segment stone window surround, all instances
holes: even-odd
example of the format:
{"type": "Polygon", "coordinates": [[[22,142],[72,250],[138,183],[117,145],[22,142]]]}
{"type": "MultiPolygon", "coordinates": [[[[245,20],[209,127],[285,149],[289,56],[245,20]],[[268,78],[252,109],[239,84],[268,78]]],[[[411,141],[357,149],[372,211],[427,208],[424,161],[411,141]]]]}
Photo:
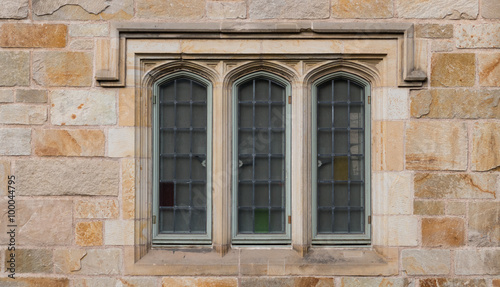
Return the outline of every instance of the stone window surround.
{"type": "MultiPolygon", "coordinates": [[[[324,75],[338,71],[347,71],[369,80],[374,91],[383,87],[420,87],[426,78],[427,60],[418,51],[424,48],[413,40],[413,25],[404,23],[375,24],[345,23],[340,24],[322,22],[302,23],[215,23],[211,24],[125,23],[113,23],[114,38],[98,40],[96,59],[96,79],[102,87],[136,87],[136,203],[135,246],[125,248],[124,264],[126,273],[132,275],[324,275],[389,275],[398,273],[398,247],[387,244],[388,232],[387,226],[375,226],[372,246],[360,247],[311,247],[308,229],[310,218],[309,196],[311,183],[307,173],[301,173],[307,166],[310,138],[298,133],[308,133],[310,113],[310,86],[313,81],[324,75]],[[298,128],[292,138],[296,151],[292,159],[292,186],[301,186],[305,192],[291,194],[303,197],[302,203],[293,205],[292,224],[292,247],[230,247],[230,196],[215,196],[213,201],[214,219],[213,248],[189,248],[159,249],[151,247],[151,195],[143,190],[151,190],[150,168],[150,122],[151,88],[154,81],[171,72],[179,69],[194,72],[208,77],[214,84],[214,114],[220,112],[221,116],[214,120],[214,155],[220,154],[213,162],[214,178],[220,182],[214,188],[220,188],[220,194],[230,194],[231,178],[219,172],[230,169],[230,142],[219,140],[230,133],[226,123],[230,121],[230,103],[227,96],[216,97],[215,94],[228,95],[230,83],[240,76],[253,71],[264,70],[279,74],[290,80],[294,90],[300,91],[293,95],[292,116],[300,116],[295,122],[298,128]],[[184,40],[191,41],[213,40],[222,43],[229,40],[246,41],[271,41],[275,42],[290,40],[304,40],[317,41],[325,39],[343,41],[342,50],[329,53],[312,53],[302,47],[300,53],[285,56],[281,53],[214,53],[207,47],[196,50],[167,53],[145,44],[149,41],[171,43],[184,40]],[[372,46],[381,39],[390,44],[380,50],[372,46]],[[294,65],[307,72],[298,77],[297,70],[293,71],[294,65]],[[343,52],[351,41],[357,41],[351,48],[352,52],[343,52]]],[[[371,92],[374,102],[378,97],[379,92],[371,92]]],[[[386,221],[380,221],[381,225],[387,225],[386,221]]]]}

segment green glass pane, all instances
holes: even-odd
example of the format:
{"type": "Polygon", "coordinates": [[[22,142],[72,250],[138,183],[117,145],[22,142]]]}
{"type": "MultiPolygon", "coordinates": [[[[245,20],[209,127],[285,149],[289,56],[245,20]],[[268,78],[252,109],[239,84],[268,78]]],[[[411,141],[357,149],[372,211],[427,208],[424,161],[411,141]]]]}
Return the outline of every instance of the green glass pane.
{"type": "Polygon", "coordinates": [[[268,233],[269,231],[269,210],[267,209],[255,209],[254,214],[255,212],[255,232],[258,233],[268,233]]]}

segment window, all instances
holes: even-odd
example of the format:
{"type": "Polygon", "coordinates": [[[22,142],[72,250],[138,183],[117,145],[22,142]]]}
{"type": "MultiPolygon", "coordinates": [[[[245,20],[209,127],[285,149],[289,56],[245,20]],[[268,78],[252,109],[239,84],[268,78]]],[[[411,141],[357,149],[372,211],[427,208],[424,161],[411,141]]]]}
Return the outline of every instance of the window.
{"type": "Polygon", "coordinates": [[[154,175],[153,185],[154,193],[154,215],[158,222],[154,226],[154,243],[211,243],[211,237],[211,108],[211,85],[207,80],[189,73],[180,72],[163,78],[155,84],[155,102],[153,115],[154,121],[153,147],[154,151],[153,167],[154,175]]]}

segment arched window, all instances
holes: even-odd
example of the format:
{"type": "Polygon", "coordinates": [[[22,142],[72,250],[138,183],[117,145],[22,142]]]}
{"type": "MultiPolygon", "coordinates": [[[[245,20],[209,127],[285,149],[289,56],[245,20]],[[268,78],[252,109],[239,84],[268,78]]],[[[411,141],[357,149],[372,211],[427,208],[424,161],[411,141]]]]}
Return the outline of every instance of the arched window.
{"type": "Polygon", "coordinates": [[[211,100],[212,87],[210,82],[199,76],[185,72],[178,72],[163,78],[156,83],[153,102],[153,163],[154,215],[158,222],[154,226],[153,242],[157,244],[166,243],[211,243],[211,109],[212,105],[211,100]]]}
{"type": "Polygon", "coordinates": [[[370,194],[370,111],[369,107],[370,91],[369,83],[364,80],[347,73],[336,73],[319,79],[313,84],[312,111],[313,119],[312,158],[313,208],[312,214],[313,222],[313,243],[330,243],[334,242],[357,243],[369,242],[370,234],[369,226],[370,206],[369,200],[370,194]]]}

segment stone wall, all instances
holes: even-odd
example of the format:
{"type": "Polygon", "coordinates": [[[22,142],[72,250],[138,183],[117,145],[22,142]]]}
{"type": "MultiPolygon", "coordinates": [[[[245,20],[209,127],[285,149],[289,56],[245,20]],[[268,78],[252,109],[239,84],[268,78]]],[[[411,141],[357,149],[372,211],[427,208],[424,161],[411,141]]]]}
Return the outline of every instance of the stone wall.
{"type": "Polygon", "coordinates": [[[3,0],[0,12],[0,213],[0,286],[370,286],[500,286],[500,2],[496,0],[236,0],[218,1],[188,0],[3,0]],[[373,122],[373,206],[391,216],[374,217],[373,229],[384,228],[389,235],[383,242],[373,237],[373,245],[395,247],[398,270],[391,276],[348,276],[333,274],[310,276],[217,276],[209,273],[199,277],[150,275],[133,276],[124,270],[133,258],[126,255],[126,248],[134,244],[135,169],[134,120],[136,93],[132,81],[122,88],[103,88],[94,80],[100,56],[97,43],[113,36],[111,21],[141,22],[216,23],[224,21],[258,23],[316,21],[330,22],[389,23],[401,22],[414,24],[416,38],[425,48],[427,79],[421,88],[386,89],[378,94],[386,98],[378,108],[388,113],[373,122]],[[16,245],[16,280],[7,277],[9,253],[7,175],[15,175],[17,224],[16,245]],[[378,157],[376,149],[384,149],[389,155],[378,157]]]}

